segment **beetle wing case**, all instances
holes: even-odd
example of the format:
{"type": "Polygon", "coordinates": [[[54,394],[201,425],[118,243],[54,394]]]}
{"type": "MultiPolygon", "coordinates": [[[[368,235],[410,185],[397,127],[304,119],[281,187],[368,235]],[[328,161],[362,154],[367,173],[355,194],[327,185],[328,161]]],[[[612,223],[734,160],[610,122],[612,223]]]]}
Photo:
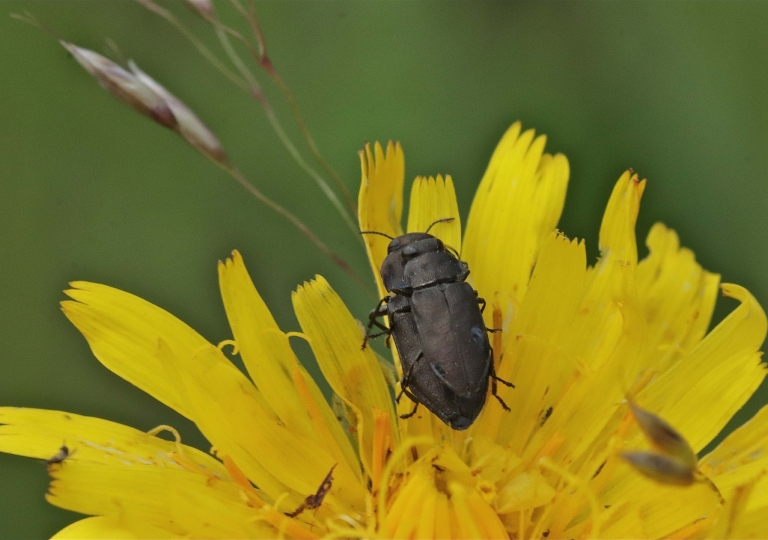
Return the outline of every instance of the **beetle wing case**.
{"type": "Polygon", "coordinates": [[[414,316],[410,311],[398,311],[394,306],[389,315],[391,325],[398,330],[392,334],[399,354],[403,372],[410,374],[407,388],[421,403],[452,428],[458,430],[466,429],[472,424],[483,408],[487,389],[487,378],[485,387],[481,393],[468,399],[457,396],[435,373],[423,351],[414,316]]]}
{"type": "Polygon", "coordinates": [[[438,378],[452,391],[460,397],[469,398],[482,393],[484,401],[488,381],[491,358],[491,351],[484,323],[478,306],[475,292],[468,283],[458,282],[438,285],[415,291],[411,298],[411,307],[422,346],[425,358],[438,378]]]}
{"type": "Polygon", "coordinates": [[[444,251],[422,254],[405,264],[404,275],[405,283],[412,289],[417,289],[442,283],[460,281],[464,281],[469,273],[466,266],[449,252],[444,251]]]}

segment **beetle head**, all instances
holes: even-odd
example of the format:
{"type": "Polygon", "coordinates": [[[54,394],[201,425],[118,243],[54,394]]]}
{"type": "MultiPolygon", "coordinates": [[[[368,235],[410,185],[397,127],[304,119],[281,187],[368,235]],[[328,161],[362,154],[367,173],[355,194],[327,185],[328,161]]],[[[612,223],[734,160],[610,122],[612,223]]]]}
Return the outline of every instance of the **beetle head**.
{"type": "Polygon", "coordinates": [[[405,263],[422,254],[446,251],[443,242],[437,238],[427,233],[418,232],[405,234],[391,240],[388,247],[388,254],[383,263],[380,272],[385,288],[390,292],[395,292],[399,294],[409,294],[409,288],[404,275],[405,263]]]}
{"type": "Polygon", "coordinates": [[[442,242],[431,234],[419,232],[408,233],[392,239],[388,246],[388,253],[403,252],[409,253],[411,257],[421,253],[432,251],[437,251],[445,249],[442,242]]]}

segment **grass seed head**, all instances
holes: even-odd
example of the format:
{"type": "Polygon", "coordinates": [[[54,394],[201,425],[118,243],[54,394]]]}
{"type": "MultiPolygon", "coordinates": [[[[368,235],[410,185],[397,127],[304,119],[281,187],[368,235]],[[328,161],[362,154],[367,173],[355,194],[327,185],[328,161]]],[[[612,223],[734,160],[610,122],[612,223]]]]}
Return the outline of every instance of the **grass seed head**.
{"type": "Polygon", "coordinates": [[[70,52],[80,65],[86,69],[102,86],[122,101],[142,114],[171,129],[176,129],[177,121],[171,109],[164,99],[136,77],[111,60],[93,51],[79,47],[65,41],[59,42],[70,52]]]}

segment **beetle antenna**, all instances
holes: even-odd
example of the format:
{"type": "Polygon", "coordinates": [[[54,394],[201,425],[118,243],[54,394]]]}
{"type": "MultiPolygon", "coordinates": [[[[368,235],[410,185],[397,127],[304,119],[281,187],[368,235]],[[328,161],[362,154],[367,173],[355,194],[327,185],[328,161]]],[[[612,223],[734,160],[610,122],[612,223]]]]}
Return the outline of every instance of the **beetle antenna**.
{"type": "Polygon", "coordinates": [[[453,253],[456,257],[456,258],[460,260],[461,258],[460,253],[454,248],[446,244],[444,244],[446,249],[447,249],[453,253]]]}
{"type": "Polygon", "coordinates": [[[395,240],[393,239],[395,238],[387,234],[377,231],[361,231],[358,233],[362,235],[367,234],[371,234],[383,236],[391,240],[395,240]]]}
{"type": "Polygon", "coordinates": [[[425,233],[429,233],[430,229],[437,224],[446,222],[450,222],[454,220],[456,218],[450,217],[446,217],[448,218],[442,218],[437,220],[430,224],[428,228],[426,229],[425,233]]]}

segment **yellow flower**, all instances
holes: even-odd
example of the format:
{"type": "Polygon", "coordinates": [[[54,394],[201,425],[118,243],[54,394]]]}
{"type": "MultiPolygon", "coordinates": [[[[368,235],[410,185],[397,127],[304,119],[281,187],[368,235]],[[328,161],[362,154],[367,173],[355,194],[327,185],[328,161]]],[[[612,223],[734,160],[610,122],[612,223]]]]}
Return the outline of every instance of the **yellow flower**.
{"type": "MultiPolygon", "coordinates": [[[[147,434],[109,421],[60,412],[5,407],[0,410],[0,450],[49,460],[51,503],[89,516],[58,533],[60,538],[209,537],[293,537],[513,538],[768,537],[768,407],[697,463],[696,457],[757,388],[766,374],[759,349],[766,335],[766,315],[748,291],[734,284],[719,287],[741,304],[708,334],[720,277],[702,270],[674,232],[657,223],[646,240],[651,253],[639,263],[634,228],[645,183],[629,172],[621,176],[610,198],[600,232],[601,258],[588,267],[583,244],[554,231],[564,203],[569,171],[565,156],[544,154],[545,139],[514,124],[498,144],[473,204],[463,239],[451,178],[417,179],[412,188],[407,231],[422,231],[437,218],[456,218],[433,228],[434,234],[461,253],[471,270],[469,281],[488,302],[486,325],[504,329],[492,336],[497,374],[518,387],[498,389],[510,412],[491,399],[468,431],[453,431],[422,407],[410,419],[401,419],[414,405],[405,397],[396,408],[377,354],[361,347],[361,327],[321,276],[297,289],[292,299],[302,332],[281,332],[253,285],[238,252],[219,266],[220,288],[234,340],[214,346],[168,312],[127,293],[93,283],[75,282],[62,308],[105,366],[196,423],[215,449],[212,455],[155,436],[165,425],[147,434]],[[337,398],[332,408],[292,351],[289,339],[306,339],[337,398]],[[248,378],[226,358],[230,346],[241,356],[248,378]]],[[[405,162],[399,145],[376,146],[361,153],[363,179],[359,201],[361,228],[400,236],[405,162]]],[[[379,271],[388,240],[372,235],[364,238],[381,294],[379,271]]]]}

